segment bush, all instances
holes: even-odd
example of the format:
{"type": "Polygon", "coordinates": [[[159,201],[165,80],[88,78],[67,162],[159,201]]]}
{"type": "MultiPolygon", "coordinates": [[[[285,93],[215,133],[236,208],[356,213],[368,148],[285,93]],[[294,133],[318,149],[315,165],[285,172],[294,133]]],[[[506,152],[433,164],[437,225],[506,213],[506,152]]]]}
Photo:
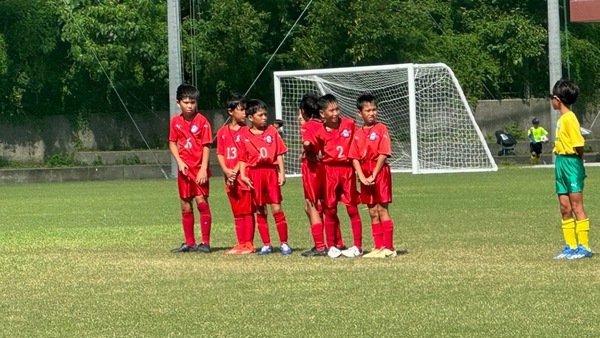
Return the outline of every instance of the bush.
{"type": "Polygon", "coordinates": [[[58,152],[54,152],[46,158],[45,164],[50,167],[73,166],[83,166],[84,164],[80,161],[76,160],[73,153],[66,152],[58,152]]]}

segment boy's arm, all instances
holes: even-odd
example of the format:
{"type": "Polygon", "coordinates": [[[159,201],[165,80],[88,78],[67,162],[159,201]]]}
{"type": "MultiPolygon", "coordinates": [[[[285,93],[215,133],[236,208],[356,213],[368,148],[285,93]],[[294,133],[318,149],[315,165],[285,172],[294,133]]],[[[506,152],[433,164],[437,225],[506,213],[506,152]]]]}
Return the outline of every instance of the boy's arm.
{"type": "Polygon", "coordinates": [[[367,179],[371,182],[374,182],[377,175],[380,171],[383,166],[386,162],[387,158],[387,155],[381,154],[380,154],[377,159],[377,161],[374,169],[372,175],[367,179]]]}
{"type": "Polygon", "coordinates": [[[247,163],[245,161],[241,160],[237,163],[239,163],[240,169],[240,178],[246,185],[252,189],[254,189],[252,182],[246,174],[247,163]]]}
{"type": "Polygon", "coordinates": [[[208,165],[210,153],[210,148],[208,145],[204,145],[202,149],[202,154],[201,165],[196,181],[201,184],[207,183],[208,179],[208,165]]]}
{"type": "Polygon", "coordinates": [[[574,147],[574,149],[577,153],[580,158],[583,159],[584,155],[584,147],[574,147]]]}
{"type": "Polygon", "coordinates": [[[177,142],[173,141],[169,141],[169,149],[173,157],[176,161],[178,166],[178,170],[183,173],[188,167],[186,163],[181,160],[178,149],[177,142]]]}
{"type": "Polygon", "coordinates": [[[278,176],[278,183],[281,187],[282,186],[284,185],[286,180],[285,176],[285,172],[283,160],[283,155],[279,155],[277,156],[278,176]]]}
{"type": "Polygon", "coordinates": [[[358,177],[360,182],[364,185],[369,185],[371,184],[364,175],[360,163],[358,159],[351,159],[351,162],[356,173],[358,177]]]}
{"type": "Polygon", "coordinates": [[[235,168],[228,168],[225,163],[225,157],[221,154],[217,154],[217,159],[222,170],[228,181],[231,182],[235,180],[238,170],[239,166],[239,162],[233,167],[235,168]]]}

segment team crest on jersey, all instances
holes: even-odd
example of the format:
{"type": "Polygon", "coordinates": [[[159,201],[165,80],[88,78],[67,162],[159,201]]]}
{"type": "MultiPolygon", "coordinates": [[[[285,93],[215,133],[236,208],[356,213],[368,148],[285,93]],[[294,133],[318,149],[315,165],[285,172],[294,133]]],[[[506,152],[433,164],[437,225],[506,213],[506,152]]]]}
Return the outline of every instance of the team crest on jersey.
{"type": "Polygon", "coordinates": [[[194,133],[198,132],[199,129],[198,126],[194,125],[192,125],[190,129],[191,132],[194,133]]]}
{"type": "Polygon", "coordinates": [[[346,129],[343,129],[340,134],[341,136],[346,138],[350,137],[350,131],[346,129]]]}
{"type": "Polygon", "coordinates": [[[271,135],[266,135],[264,139],[265,142],[269,144],[271,144],[273,141],[273,139],[271,135]]]}
{"type": "Polygon", "coordinates": [[[234,140],[235,142],[239,142],[240,140],[240,135],[236,135],[234,140]]]}
{"type": "Polygon", "coordinates": [[[377,139],[378,137],[378,136],[375,132],[371,132],[368,137],[369,140],[373,141],[377,139]]]}

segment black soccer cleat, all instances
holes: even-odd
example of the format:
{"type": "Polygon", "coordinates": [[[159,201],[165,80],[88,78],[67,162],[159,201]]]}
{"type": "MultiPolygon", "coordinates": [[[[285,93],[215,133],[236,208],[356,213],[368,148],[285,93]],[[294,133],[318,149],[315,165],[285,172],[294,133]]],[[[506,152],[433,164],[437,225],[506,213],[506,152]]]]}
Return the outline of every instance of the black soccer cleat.
{"type": "Polygon", "coordinates": [[[312,248],[301,253],[301,255],[305,257],[320,256],[326,256],[327,254],[327,248],[325,247],[321,249],[320,250],[315,247],[312,248]]]}
{"type": "Polygon", "coordinates": [[[190,245],[184,242],[180,246],[175,248],[171,250],[172,253],[187,252],[192,252],[197,251],[197,246],[195,245],[190,245]]]}
{"type": "Polygon", "coordinates": [[[204,243],[199,243],[201,244],[196,245],[196,250],[197,252],[208,253],[210,252],[210,246],[208,244],[204,243]]]}

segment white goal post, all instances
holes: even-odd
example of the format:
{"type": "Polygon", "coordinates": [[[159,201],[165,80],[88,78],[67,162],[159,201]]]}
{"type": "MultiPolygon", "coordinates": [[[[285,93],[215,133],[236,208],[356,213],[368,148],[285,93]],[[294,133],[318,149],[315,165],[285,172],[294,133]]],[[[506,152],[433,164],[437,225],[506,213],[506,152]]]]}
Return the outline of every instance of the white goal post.
{"type": "Polygon", "coordinates": [[[284,120],[284,139],[289,149],[285,159],[286,173],[299,176],[299,154],[301,150],[297,110],[300,99],[306,93],[313,93],[317,95],[332,94],[338,99],[341,114],[353,118],[359,127],[363,123],[355,111],[357,97],[368,92],[378,99],[378,120],[387,125],[392,143],[392,155],[388,162],[393,172],[435,173],[497,171],[497,166],[475,119],[458,81],[449,67],[441,63],[431,64],[406,64],[274,72],[276,118],[284,120]]]}

